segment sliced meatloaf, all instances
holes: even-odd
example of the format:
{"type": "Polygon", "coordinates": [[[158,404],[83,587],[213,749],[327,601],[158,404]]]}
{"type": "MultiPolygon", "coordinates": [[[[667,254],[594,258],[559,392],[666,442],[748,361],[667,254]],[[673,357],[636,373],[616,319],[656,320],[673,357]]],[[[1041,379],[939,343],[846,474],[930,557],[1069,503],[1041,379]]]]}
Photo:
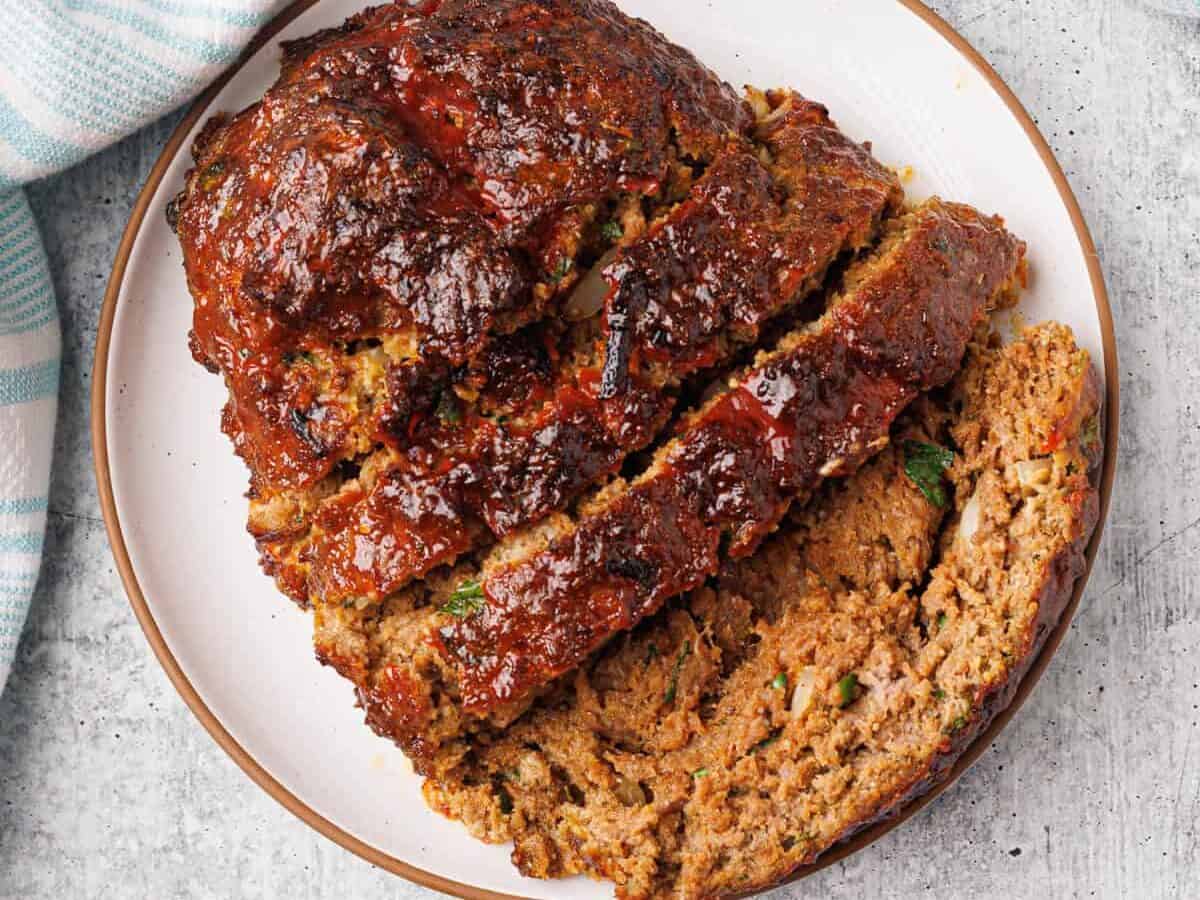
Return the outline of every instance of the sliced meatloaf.
{"type": "Polygon", "coordinates": [[[770,885],[929,787],[1010,698],[1071,593],[1095,519],[1100,425],[1095,373],[1065,327],[1040,325],[1006,347],[989,333],[988,313],[1013,302],[1025,281],[1025,246],[995,217],[936,198],[906,210],[897,177],[838,129],[823,106],[788,90],[737,94],[687,52],[606,0],[397,0],[284,47],[281,75],[260,101],[201,130],[183,192],[168,206],[195,306],[190,350],[229,390],[221,424],[250,470],[250,526],[265,568],[286,594],[313,611],[316,656],[351,681],[370,726],[412,757],[430,804],[487,841],[513,841],[516,866],[533,877],[591,874],[630,898],[729,896],[770,885]]]}
{"type": "Polygon", "coordinates": [[[957,370],[968,341],[990,308],[1010,300],[1023,279],[1023,245],[992,220],[967,207],[934,200],[887,225],[888,235],[871,255],[850,267],[822,319],[789,335],[681,424],[679,435],[659,450],[645,471],[628,483],[618,480],[587,501],[573,518],[552,518],[536,530],[501,542],[475,573],[428,579],[424,586],[386,599],[315,604],[317,654],[355,682],[373,728],[399,741],[418,761],[483,721],[506,722],[523,710],[534,696],[618,633],[635,625],[669,598],[697,586],[716,570],[721,555],[744,556],[776,525],[794,499],[806,497],[825,478],[851,472],[887,443],[890,423],[920,393],[948,381],[957,370]]]}
{"type": "Polygon", "coordinates": [[[505,731],[489,730],[444,747],[431,762],[425,790],[430,803],[486,841],[514,841],[514,863],[528,876],[551,877],[580,873],[613,880],[621,897],[717,898],[768,886],[932,785],[1011,697],[1071,594],[1097,514],[1096,467],[1100,458],[1098,378],[1067,328],[1050,323],[1031,329],[1012,345],[976,344],[951,390],[919,403],[895,429],[893,445],[855,476],[827,486],[753,556],[726,563],[719,577],[609,646],[505,731]]]}

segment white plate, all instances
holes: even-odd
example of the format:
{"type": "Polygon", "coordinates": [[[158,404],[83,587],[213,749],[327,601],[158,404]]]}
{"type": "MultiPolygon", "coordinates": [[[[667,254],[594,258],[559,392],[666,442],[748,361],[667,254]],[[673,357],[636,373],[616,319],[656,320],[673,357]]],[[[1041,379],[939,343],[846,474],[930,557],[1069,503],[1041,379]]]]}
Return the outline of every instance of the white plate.
{"type": "MultiPolygon", "coordinates": [[[[118,256],[98,349],[96,411],[98,473],[117,560],[154,649],[203,722],[256,780],[312,824],[378,863],[455,893],[477,888],[546,898],[609,896],[609,887],[581,880],[549,884],[523,879],[511,868],[507,848],[478,845],[460,826],[426,810],[418,782],[400,751],[365,728],[348,683],[313,661],[308,618],[285,601],[260,571],[245,526],[247,473],[218,428],[223,384],[191,361],[186,344],[192,308],[176,241],[164,222],[164,205],[182,186],[192,135],[179,134],[152,177],[118,256]]],[[[1005,215],[1011,229],[1029,242],[1034,279],[1020,309],[1029,322],[1052,316],[1069,324],[1103,369],[1107,309],[1097,271],[1086,256],[1090,243],[1039,139],[990,74],[935,28],[929,15],[894,0],[712,0],[703,4],[663,0],[622,0],[621,5],[689,48],[732,84],[788,85],[824,102],[847,133],[871,142],[880,161],[913,170],[906,188],[913,199],[936,193],[1005,215]]],[[[232,76],[208,109],[235,111],[257,99],[278,73],[275,42],[339,23],[364,5],[363,0],[327,0],[301,14],[232,76]]]]}

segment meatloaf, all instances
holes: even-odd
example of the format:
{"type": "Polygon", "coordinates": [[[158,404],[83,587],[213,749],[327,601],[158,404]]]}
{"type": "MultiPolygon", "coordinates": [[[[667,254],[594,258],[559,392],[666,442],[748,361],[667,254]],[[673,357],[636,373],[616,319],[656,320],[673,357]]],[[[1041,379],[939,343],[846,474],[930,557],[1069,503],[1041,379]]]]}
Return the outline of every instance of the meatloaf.
{"type": "Polygon", "coordinates": [[[894,429],[892,445],[853,477],[828,484],[752,557],[726,563],[716,581],[692,592],[595,656],[507,730],[492,729],[443,747],[431,763],[425,789],[429,802],[486,841],[514,841],[513,862],[526,874],[544,878],[580,873],[615,881],[619,897],[714,897],[766,887],[932,785],[996,713],[1005,707],[1072,592],[1097,515],[1098,378],[1067,328],[1051,324],[1030,329],[1014,344],[977,343],[951,389],[918,402],[894,429]]]}
{"type": "Polygon", "coordinates": [[[1066,328],[1044,324],[1005,347],[989,333],[988,313],[1015,302],[1025,280],[1025,247],[997,218],[940,198],[906,207],[898,178],[837,127],[825,107],[790,90],[735,92],[685,50],[605,0],[398,0],[284,47],[280,77],[258,103],[203,127],[184,189],[168,207],[195,303],[191,353],[229,388],[221,425],[250,471],[249,530],[280,590],[313,612],[315,653],[349,680],[370,726],[412,757],[430,803],[486,841],[512,841],[519,870],[541,878],[581,873],[613,881],[624,898],[727,896],[771,884],[930,785],[1010,697],[1072,589],[1096,515],[1099,403],[1094,371],[1066,328]]]}

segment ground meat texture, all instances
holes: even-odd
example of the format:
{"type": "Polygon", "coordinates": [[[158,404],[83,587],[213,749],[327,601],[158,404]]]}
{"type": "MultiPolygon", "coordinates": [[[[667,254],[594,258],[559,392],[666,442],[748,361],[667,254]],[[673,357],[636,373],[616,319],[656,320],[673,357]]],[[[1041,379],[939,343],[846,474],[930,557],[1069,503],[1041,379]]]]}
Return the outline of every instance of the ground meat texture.
{"type": "Polygon", "coordinates": [[[750,558],[728,563],[713,585],[697,590],[598,655],[515,725],[448,745],[435,759],[424,793],[433,807],[463,821],[481,840],[514,842],[513,861],[531,877],[556,877],[581,873],[613,880],[624,898],[714,898],[765,888],[932,786],[1010,699],[1071,594],[1097,514],[1099,379],[1063,325],[1047,324],[1028,330],[1008,347],[995,340],[974,344],[950,391],[905,415],[894,433],[894,445],[848,480],[828,486],[750,558]],[[905,474],[906,440],[938,443],[956,454],[946,475],[949,503],[943,510],[930,503],[905,474]]]}

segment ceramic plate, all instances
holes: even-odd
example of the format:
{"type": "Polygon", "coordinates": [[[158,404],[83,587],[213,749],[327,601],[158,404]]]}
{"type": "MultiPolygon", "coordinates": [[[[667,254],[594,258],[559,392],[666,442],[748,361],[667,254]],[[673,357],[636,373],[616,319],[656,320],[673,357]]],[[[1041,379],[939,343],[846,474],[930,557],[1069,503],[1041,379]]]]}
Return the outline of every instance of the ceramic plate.
{"type": "MultiPolygon", "coordinates": [[[[247,473],[219,429],[223,383],[192,362],[186,344],[192,313],[177,242],[165,224],[164,205],[182,186],[192,138],[209,112],[238,110],[258,98],[277,75],[277,42],[337,24],[364,5],[363,0],[328,0],[294,6],[264,33],[256,53],[200,101],[169,144],[143,192],[118,254],[100,329],[94,399],[94,446],[104,510],[116,558],[133,604],[158,657],[203,724],[256,782],[320,831],[383,867],[448,892],[467,896],[606,897],[610,887],[582,880],[546,884],[521,878],[509,863],[509,849],[479,845],[458,825],[430,812],[421,800],[419,782],[400,751],[365,728],[348,683],[313,661],[308,617],[282,598],[256,565],[255,549],[245,530],[247,473]]],[[[1094,251],[1075,203],[1048,149],[1013,97],[975,52],[923,7],[895,0],[713,0],[700,4],[663,0],[620,0],[626,10],[648,20],[735,85],[790,86],[824,102],[847,134],[872,142],[877,158],[903,170],[911,199],[938,194],[1004,214],[1012,230],[1028,241],[1034,276],[1020,311],[1028,322],[1053,317],[1069,324],[1103,370],[1116,374],[1111,322],[1094,251]]],[[[1109,376],[1105,510],[1115,454],[1116,382],[1109,376]]],[[[1023,700],[1065,631],[1065,622],[1051,637],[1013,707],[1023,700]]],[[[888,827],[880,825],[826,856],[825,863],[868,844],[888,827]]],[[[953,771],[955,777],[988,744],[1006,720],[1002,715],[953,771]]]]}

